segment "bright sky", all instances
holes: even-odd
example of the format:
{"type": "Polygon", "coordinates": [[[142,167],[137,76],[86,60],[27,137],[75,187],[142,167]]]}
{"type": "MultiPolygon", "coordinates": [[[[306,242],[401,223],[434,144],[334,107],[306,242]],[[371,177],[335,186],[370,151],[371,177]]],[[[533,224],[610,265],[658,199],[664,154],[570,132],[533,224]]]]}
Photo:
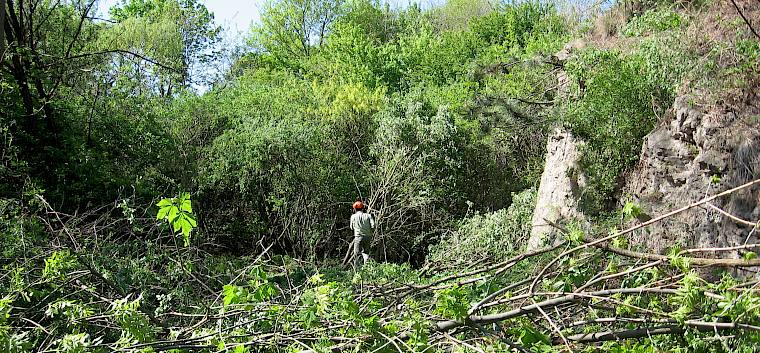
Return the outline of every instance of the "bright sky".
{"type": "MultiPolygon", "coordinates": [[[[215,21],[229,31],[227,35],[233,35],[239,32],[247,33],[251,24],[259,21],[261,9],[266,0],[237,1],[223,0],[203,0],[203,2],[210,11],[214,13],[215,21]]],[[[383,3],[388,3],[393,7],[403,7],[407,6],[411,3],[420,3],[425,9],[435,5],[443,3],[446,0],[382,0],[383,3]]],[[[109,8],[119,3],[119,0],[101,0],[99,6],[101,15],[106,16],[109,8]]]]}
{"type": "MultiPolygon", "coordinates": [[[[240,31],[247,32],[251,24],[258,22],[261,9],[266,0],[239,1],[217,0],[205,0],[204,2],[208,9],[213,12],[218,23],[225,28],[235,32],[240,31]]],[[[444,0],[421,0],[417,1],[409,0],[383,0],[393,7],[407,6],[411,3],[420,3],[423,7],[427,7],[444,2],[444,0]]]]}

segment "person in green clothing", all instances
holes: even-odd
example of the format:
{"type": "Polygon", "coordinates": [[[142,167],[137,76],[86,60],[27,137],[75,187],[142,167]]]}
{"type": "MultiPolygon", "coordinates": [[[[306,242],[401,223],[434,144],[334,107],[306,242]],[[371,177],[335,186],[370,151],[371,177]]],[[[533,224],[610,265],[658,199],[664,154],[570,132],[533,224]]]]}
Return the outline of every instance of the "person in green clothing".
{"type": "Polygon", "coordinates": [[[355,269],[357,270],[368,260],[369,256],[367,253],[375,225],[374,219],[371,214],[365,212],[365,206],[362,201],[358,200],[353,205],[353,214],[350,219],[350,229],[352,229],[354,233],[353,248],[353,261],[355,269]]]}

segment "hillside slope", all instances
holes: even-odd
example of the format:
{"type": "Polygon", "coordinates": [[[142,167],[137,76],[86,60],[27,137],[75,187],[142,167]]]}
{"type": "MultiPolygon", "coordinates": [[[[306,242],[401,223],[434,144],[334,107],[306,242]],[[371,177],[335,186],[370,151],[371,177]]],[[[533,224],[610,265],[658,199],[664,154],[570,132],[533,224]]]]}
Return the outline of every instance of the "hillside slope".
{"type": "MultiPolygon", "coordinates": [[[[583,40],[569,44],[558,56],[572,60],[590,50],[619,51],[634,55],[647,50],[655,50],[672,61],[662,64],[666,70],[665,75],[674,73],[672,100],[657,116],[657,106],[651,108],[657,118],[652,130],[640,139],[633,137],[621,143],[632,144],[636,158],[615,177],[607,209],[621,209],[627,204],[639,214],[623,225],[631,226],[724,190],[735,187],[760,177],[760,112],[757,39],[731,3],[718,2],[703,8],[680,9],[671,7],[650,8],[620,26],[615,34],[594,32],[583,40]]],[[[758,238],[752,226],[760,216],[758,187],[753,187],[736,194],[721,198],[702,208],[676,215],[636,233],[630,240],[631,245],[661,254],[674,247],[728,247],[756,243],[758,238]]],[[[593,193],[600,184],[578,188],[578,178],[583,181],[585,170],[565,171],[565,164],[575,165],[577,157],[572,146],[560,151],[549,151],[540,189],[563,190],[558,198],[539,199],[534,213],[532,243],[546,233],[552,233],[554,239],[560,235],[543,221],[560,222],[575,219],[584,222],[583,211],[596,211],[583,206],[584,193],[593,193]],[[565,178],[547,176],[568,173],[565,178]]],[[[760,6],[749,0],[738,4],[746,18],[760,19],[760,6]]],[[[607,19],[625,10],[614,9],[601,19],[607,19]]],[[[569,101],[589,99],[582,94],[568,97],[569,101]]],[[[593,161],[585,166],[595,168],[604,162],[593,161]]],[[[550,147],[556,138],[549,138],[550,147]]]]}

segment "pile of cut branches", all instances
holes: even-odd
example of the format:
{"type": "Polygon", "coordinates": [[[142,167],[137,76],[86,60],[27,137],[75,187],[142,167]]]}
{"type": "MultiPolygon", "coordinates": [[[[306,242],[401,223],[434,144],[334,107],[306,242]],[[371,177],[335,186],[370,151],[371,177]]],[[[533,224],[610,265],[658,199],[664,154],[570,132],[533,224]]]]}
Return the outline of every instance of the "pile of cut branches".
{"type": "Polygon", "coordinates": [[[559,231],[568,233],[566,241],[496,263],[470,264],[467,270],[428,267],[424,272],[405,265],[370,263],[357,272],[342,270],[338,264],[313,264],[269,253],[269,247],[255,257],[228,257],[210,254],[195,246],[183,247],[165,236],[160,225],[138,239],[124,240],[125,227],[150,217],[125,222],[113,209],[99,217],[59,214],[42,201],[43,213],[27,214],[22,210],[3,218],[3,268],[0,278],[0,345],[3,351],[84,352],[296,351],[409,352],[550,352],[595,349],[631,352],[664,350],[701,351],[751,351],[760,344],[760,282],[751,275],[760,262],[750,256],[740,259],[720,256],[741,251],[750,255],[760,243],[723,248],[673,250],[668,256],[622,248],[617,240],[653,223],[760,182],[756,181],[714,196],[614,234],[595,236],[572,234],[557,224],[559,231]]]}

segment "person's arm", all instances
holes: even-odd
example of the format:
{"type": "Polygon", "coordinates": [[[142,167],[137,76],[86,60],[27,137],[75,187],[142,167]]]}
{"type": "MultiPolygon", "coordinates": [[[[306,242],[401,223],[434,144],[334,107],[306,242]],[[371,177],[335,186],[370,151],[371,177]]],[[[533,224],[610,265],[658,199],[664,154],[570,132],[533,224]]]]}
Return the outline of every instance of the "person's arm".
{"type": "Polygon", "coordinates": [[[354,230],[354,216],[353,214],[350,218],[350,222],[349,220],[350,225],[350,229],[353,230],[354,230]]]}
{"type": "Polygon", "coordinates": [[[369,213],[370,218],[369,216],[370,224],[372,229],[375,229],[375,225],[374,216],[370,214],[369,213]]]}

